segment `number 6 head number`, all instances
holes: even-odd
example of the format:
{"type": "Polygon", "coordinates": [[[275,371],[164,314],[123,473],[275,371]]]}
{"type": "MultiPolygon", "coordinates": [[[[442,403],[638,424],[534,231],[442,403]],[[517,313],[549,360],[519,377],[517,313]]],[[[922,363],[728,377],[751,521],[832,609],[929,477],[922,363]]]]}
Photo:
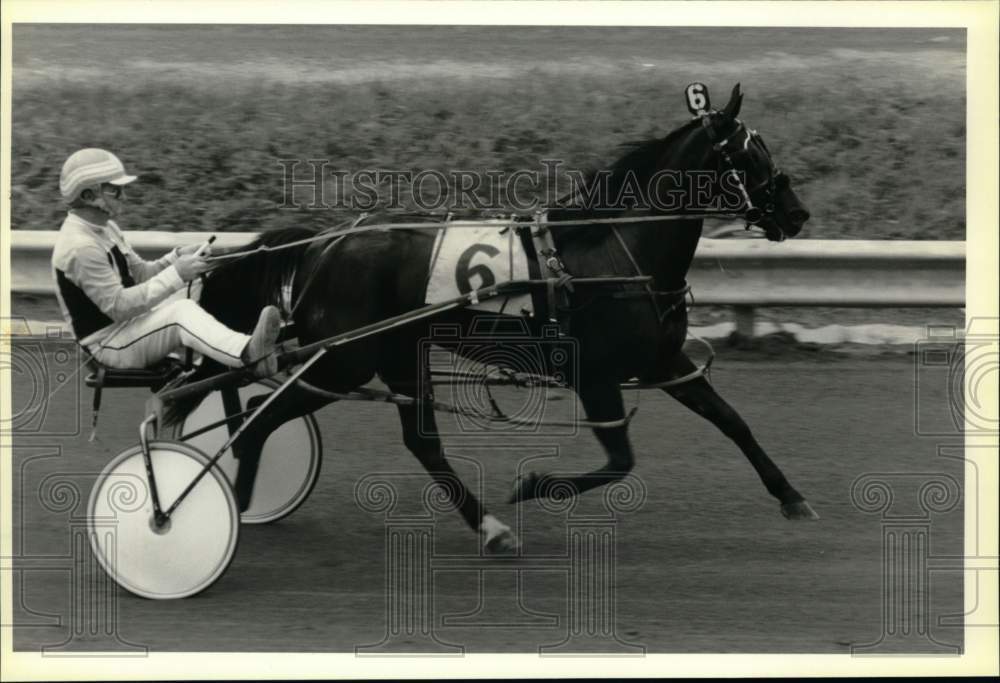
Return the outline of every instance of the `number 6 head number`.
{"type": "Polygon", "coordinates": [[[710,102],[707,87],[701,83],[696,82],[690,84],[685,88],[685,92],[687,107],[693,116],[704,116],[710,109],[710,102]]]}

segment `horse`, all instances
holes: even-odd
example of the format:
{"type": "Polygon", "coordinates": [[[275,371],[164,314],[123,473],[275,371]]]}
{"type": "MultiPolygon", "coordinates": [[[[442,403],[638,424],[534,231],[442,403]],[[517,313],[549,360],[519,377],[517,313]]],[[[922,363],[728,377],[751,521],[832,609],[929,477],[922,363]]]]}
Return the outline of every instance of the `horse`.
{"type": "MultiPolygon", "coordinates": [[[[665,208],[678,193],[653,180],[681,172],[712,171],[716,180],[708,191],[714,199],[738,190],[745,216],[775,242],[796,236],[810,216],[785,175],[777,169],[761,137],[737,119],[743,97],[738,83],[724,110],[705,112],[663,137],[633,143],[607,170],[593,173],[583,186],[589,201],[565,200],[548,212],[552,239],[566,272],[576,277],[651,275],[651,286],[623,285],[612,288],[573,288],[565,332],[577,343],[579,372],[569,380],[589,420],[611,426],[593,429],[606,454],[606,463],[595,471],[575,476],[528,473],[516,479],[508,502],[516,503],[537,497],[577,495],[622,479],[634,468],[635,456],[629,437],[620,383],[636,377],[649,384],[695,375],[688,381],[663,387],[663,391],[716,426],[741,449],[788,520],[818,519],[818,515],[761,447],[740,415],[720,396],[682,350],[687,328],[685,279],[702,232],[703,217],[665,208]],[[638,216],[649,219],[612,225],[594,218],[638,216]],[[609,297],[608,289],[631,295],[609,297]],[[615,203],[625,193],[630,201],[615,203]]],[[[251,330],[262,305],[278,302],[281,290],[291,285],[295,328],[303,345],[422,307],[435,232],[429,229],[384,229],[319,239],[306,228],[265,232],[206,276],[200,304],[223,323],[237,330],[251,330]]],[[[334,348],[302,376],[306,383],[290,386],[282,400],[275,401],[240,435],[242,452],[258,454],[266,437],[283,423],[334,402],[328,392],[349,392],[378,377],[394,392],[407,394],[421,383],[417,345],[428,337],[431,324],[447,321],[467,332],[476,319],[473,311],[458,310],[334,348]]],[[[446,460],[433,411],[397,404],[403,442],[447,496],[469,527],[483,535],[487,553],[511,553],[519,547],[517,536],[473,495],[446,460]]],[[[175,418],[193,405],[196,400],[171,408],[175,418]]],[[[222,370],[206,363],[200,372],[203,377],[222,370]]],[[[374,220],[413,220],[395,214],[374,220]]]]}

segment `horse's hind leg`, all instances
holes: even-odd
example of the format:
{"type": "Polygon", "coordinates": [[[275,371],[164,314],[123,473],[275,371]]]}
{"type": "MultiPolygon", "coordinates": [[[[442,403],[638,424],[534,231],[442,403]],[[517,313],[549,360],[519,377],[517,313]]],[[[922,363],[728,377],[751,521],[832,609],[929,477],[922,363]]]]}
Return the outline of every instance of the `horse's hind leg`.
{"type": "MultiPolygon", "coordinates": [[[[699,415],[707,419],[718,428],[740,448],[756,471],[770,494],[780,501],[782,513],[789,519],[818,519],[818,516],[805,499],[788,481],[784,475],[757,442],[745,421],[715,390],[703,376],[681,384],[664,388],[665,392],[699,415]]],[[[679,377],[694,371],[697,366],[685,355],[681,353],[669,362],[669,375],[679,377]]]]}
{"type": "MultiPolygon", "coordinates": [[[[331,399],[320,396],[297,385],[289,387],[267,408],[250,422],[233,447],[237,450],[240,462],[235,487],[242,512],[249,505],[264,445],[270,435],[282,425],[290,420],[309,414],[330,403],[331,399]]],[[[255,396],[248,400],[246,408],[251,410],[259,407],[271,394],[267,393],[255,396]]]]}
{"type": "MultiPolygon", "coordinates": [[[[444,489],[449,499],[458,510],[469,527],[483,535],[485,548],[488,552],[501,554],[516,552],[520,544],[514,532],[489,512],[458,476],[444,455],[433,410],[412,405],[398,405],[404,443],[423,466],[434,481],[444,489]]],[[[388,382],[391,389],[393,382],[388,382]]]]}
{"type": "MultiPolygon", "coordinates": [[[[572,496],[620,480],[630,472],[634,465],[634,455],[627,433],[627,425],[613,427],[595,428],[594,432],[609,458],[604,466],[587,474],[568,477],[552,475],[539,475],[533,472],[522,476],[516,481],[509,502],[514,503],[542,496],[555,497],[572,496]]],[[[581,385],[577,391],[589,421],[614,422],[624,418],[624,406],[620,389],[617,383],[608,380],[581,385]]]]}

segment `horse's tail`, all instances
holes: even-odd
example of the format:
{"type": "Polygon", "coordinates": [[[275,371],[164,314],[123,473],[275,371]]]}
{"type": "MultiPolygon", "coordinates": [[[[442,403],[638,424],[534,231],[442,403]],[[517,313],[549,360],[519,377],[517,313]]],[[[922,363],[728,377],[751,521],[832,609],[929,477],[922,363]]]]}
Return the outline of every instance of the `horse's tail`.
{"type": "Polygon", "coordinates": [[[220,265],[213,269],[209,277],[217,282],[227,279],[232,283],[240,283],[243,296],[254,291],[262,301],[267,301],[280,291],[287,275],[292,272],[299,262],[303,254],[317,237],[318,233],[314,229],[293,227],[284,229],[263,232],[250,244],[222,255],[223,260],[220,265]]]}
{"type": "MultiPolygon", "coordinates": [[[[200,302],[203,308],[220,322],[235,330],[248,333],[252,330],[262,305],[280,302],[281,290],[317,234],[316,230],[294,227],[263,232],[251,243],[220,255],[219,265],[213,269],[205,280],[200,302]]],[[[180,423],[204,398],[208,391],[172,401],[164,407],[163,421],[167,426],[180,423]]],[[[193,382],[219,374],[228,368],[206,356],[188,381],[193,382]]]]}

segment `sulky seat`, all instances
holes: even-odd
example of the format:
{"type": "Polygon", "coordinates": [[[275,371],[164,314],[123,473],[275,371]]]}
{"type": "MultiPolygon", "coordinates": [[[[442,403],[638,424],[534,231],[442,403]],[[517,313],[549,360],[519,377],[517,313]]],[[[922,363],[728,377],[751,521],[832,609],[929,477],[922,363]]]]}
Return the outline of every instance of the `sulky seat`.
{"type": "Polygon", "coordinates": [[[93,371],[85,379],[85,385],[99,390],[104,387],[114,388],[123,387],[148,387],[155,390],[171,379],[185,367],[180,361],[173,359],[168,359],[150,368],[138,369],[125,369],[111,368],[98,363],[95,359],[91,359],[87,362],[93,371]]]}
{"type": "Polygon", "coordinates": [[[95,437],[102,397],[103,388],[148,388],[153,391],[157,391],[190,367],[190,357],[185,362],[177,358],[169,357],[149,368],[137,369],[122,369],[105,366],[91,356],[86,362],[91,371],[84,379],[85,386],[93,388],[91,442],[95,437]]]}

